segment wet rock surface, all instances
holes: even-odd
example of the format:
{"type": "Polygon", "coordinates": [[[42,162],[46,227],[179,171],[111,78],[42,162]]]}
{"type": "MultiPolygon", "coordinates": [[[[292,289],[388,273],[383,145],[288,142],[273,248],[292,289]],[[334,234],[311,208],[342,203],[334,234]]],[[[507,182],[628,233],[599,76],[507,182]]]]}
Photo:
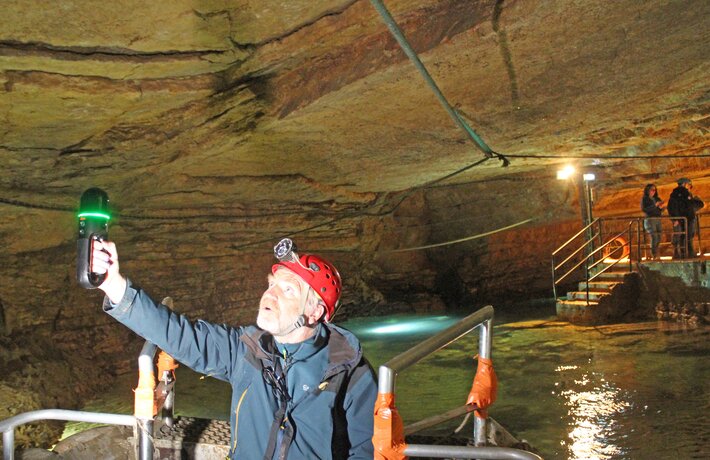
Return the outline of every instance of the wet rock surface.
{"type": "Polygon", "coordinates": [[[710,324],[710,303],[702,303],[698,302],[692,303],[675,304],[667,302],[659,302],[655,309],[658,319],[686,323],[690,325],[705,324],[710,324]]]}

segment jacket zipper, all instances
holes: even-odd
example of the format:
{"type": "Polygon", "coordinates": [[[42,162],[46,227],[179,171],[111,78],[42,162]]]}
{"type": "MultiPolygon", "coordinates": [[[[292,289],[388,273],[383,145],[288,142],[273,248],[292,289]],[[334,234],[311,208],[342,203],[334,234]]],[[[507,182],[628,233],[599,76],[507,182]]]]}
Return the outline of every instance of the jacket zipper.
{"type": "Polygon", "coordinates": [[[246,388],[240,397],[235,411],[234,441],[232,449],[232,453],[236,452],[238,432],[239,414],[241,405],[247,393],[249,388],[246,388]]]}

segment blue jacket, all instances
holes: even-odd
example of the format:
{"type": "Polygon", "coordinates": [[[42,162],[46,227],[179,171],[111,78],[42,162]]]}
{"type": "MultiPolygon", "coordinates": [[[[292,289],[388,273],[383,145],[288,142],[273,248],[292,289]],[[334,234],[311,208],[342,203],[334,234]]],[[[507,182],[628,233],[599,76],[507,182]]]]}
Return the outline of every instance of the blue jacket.
{"type": "Polygon", "coordinates": [[[312,338],[300,344],[278,344],[270,334],[254,326],[234,327],[213,324],[199,320],[193,323],[186,317],[157,304],[142,290],[129,282],[124,297],[117,305],[104,298],[104,311],[193,370],[228,382],[232,385],[230,458],[246,459],[373,459],[373,412],[377,393],[374,372],[364,357],[358,339],[348,331],[331,324],[320,324],[312,338]]]}

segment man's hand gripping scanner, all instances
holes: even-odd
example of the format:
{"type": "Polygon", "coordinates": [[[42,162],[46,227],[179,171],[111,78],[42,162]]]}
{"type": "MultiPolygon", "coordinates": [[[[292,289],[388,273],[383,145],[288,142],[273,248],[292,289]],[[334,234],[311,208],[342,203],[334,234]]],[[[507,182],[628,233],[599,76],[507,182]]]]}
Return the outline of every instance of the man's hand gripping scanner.
{"type": "Polygon", "coordinates": [[[106,240],[108,236],[108,222],[110,218],[109,209],[109,201],[107,193],[98,188],[89,188],[81,196],[78,218],[77,259],[77,279],[82,288],[93,289],[101,285],[106,277],[106,273],[95,273],[92,268],[92,259],[94,242],[98,240],[106,240]]]}
{"type": "Polygon", "coordinates": [[[497,389],[498,383],[491,359],[479,357],[476,374],[467,401],[467,405],[473,405],[476,417],[483,418],[487,418],[487,408],[493,404],[497,397],[497,389]]]}

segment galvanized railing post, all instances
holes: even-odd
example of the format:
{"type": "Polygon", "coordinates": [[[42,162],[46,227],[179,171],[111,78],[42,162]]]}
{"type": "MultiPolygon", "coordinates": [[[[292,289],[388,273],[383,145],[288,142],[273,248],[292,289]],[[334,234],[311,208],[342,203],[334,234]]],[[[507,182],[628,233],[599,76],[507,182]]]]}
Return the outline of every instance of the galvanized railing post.
{"type": "Polygon", "coordinates": [[[7,430],[3,432],[3,458],[7,460],[14,460],[14,425],[7,430]]]}
{"type": "Polygon", "coordinates": [[[153,440],[154,396],[155,382],[154,371],[155,367],[154,360],[158,347],[147,340],[143,346],[138,360],[139,374],[139,382],[138,387],[135,392],[136,401],[135,408],[135,416],[137,421],[138,431],[138,446],[139,458],[142,460],[153,460],[153,440]]]}
{"type": "Polygon", "coordinates": [[[556,287],[557,281],[556,283],[555,263],[554,258],[554,254],[551,258],[552,266],[552,271],[553,291],[553,297],[556,301],[557,300],[556,287]]]}
{"type": "MultiPolygon", "coordinates": [[[[107,414],[57,409],[46,409],[22,413],[5,420],[0,421],[0,430],[3,434],[3,459],[8,460],[14,460],[14,427],[39,420],[53,420],[74,421],[133,426],[137,426],[137,452],[140,460],[152,460],[154,448],[153,437],[155,398],[154,358],[158,347],[146,340],[138,359],[139,375],[139,383],[136,389],[136,409],[134,415],[107,414]],[[142,390],[146,392],[143,399],[138,397],[142,390]]],[[[173,389],[171,385],[167,390],[169,392],[162,400],[166,407],[172,411],[173,389]]]]}
{"type": "Polygon", "coordinates": [[[14,431],[15,427],[29,423],[42,420],[52,420],[71,421],[115,425],[134,426],[136,422],[135,417],[130,415],[99,413],[58,409],[43,409],[19,414],[4,420],[0,421],[0,429],[3,433],[3,456],[4,460],[14,460],[14,431]]]}
{"type": "Polygon", "coordinates": [[[700,225],[701,215],[697,213],[696,218],[696,235],[698,239],[698,253],[702,255],[704,252],[702,248],[701,230],[702,228],[701,223],[700,225]]]}
{"type": "Polygon", "coordinates": [[[154,420],[141,420],[138,425],[140,433],[139,440],[139,458],[142,460],[153,460],[153,447],[154,449],[152,435],[154,420]]]}
{"type": "MultiPolygon", "coordinates": [[[[479,358],[491,359],[492,337],[492,318],[489,318],[481,323],[479,327],[479,358]]],[[[487,443],[487,419],[483,417],[474,416],[474,442],[476,446],[485,446],[487,443]]]]}
{"type": "MultiPolygon", "coordinates": [[[[587,225],[555,250],[552,253],[553,293],[556,299],[556,286],[569,276],[576,270],[583,265],[588,266],[588,261],[590,257],[590,251],[592,255],[595,251],[589,249],[595,246],[593,240],[600,235],[591,236],[587,239],[575,250],[558,264],[554,263],[554,256],[560,253],[579,237],[586,233],[590,233],[595,226],[601,229],[601,219],[597,218],[587,225]],[[587,254],[581,256],[581,261],[568,270],[558,278],[557,275],[557,270],[561,268],[578,255],[582,250],[587,254]]],[[[589,277],[588,271],[585,271],[585,278],[589,277]]]]}
{"type": "MultiPolygon", "coordinates": [[[[493,307],[489,305],[484,307],[461,320],[457,323],[391,359],[379,367],[378,378],[378,391],[381,395],[394,394],[395,380],[397,373],[415,364],[422,359],[469,333],[476,327],[480,327],[478,356],[483,359],[491,359],[493,307]]],[[[539,456],[533,453],[513,448],[491,447],[481,447],[486,444],[487,426],[487,420],[475,416],[474,429],[474,439],[476,447],[443,446],[439,445],[407,445],[403,452],[405,456],[414,457],[501,459],[542,460],[539,456]]]]}
{"type": "Polygon", "coordinates": [[[629,258],[629,262],[638,261],[640,262],[641,258],[641,235],[639,232],[639,227],[640,219],[633,219],[629,221],[627,230],[628,232],[629,258]]]}

